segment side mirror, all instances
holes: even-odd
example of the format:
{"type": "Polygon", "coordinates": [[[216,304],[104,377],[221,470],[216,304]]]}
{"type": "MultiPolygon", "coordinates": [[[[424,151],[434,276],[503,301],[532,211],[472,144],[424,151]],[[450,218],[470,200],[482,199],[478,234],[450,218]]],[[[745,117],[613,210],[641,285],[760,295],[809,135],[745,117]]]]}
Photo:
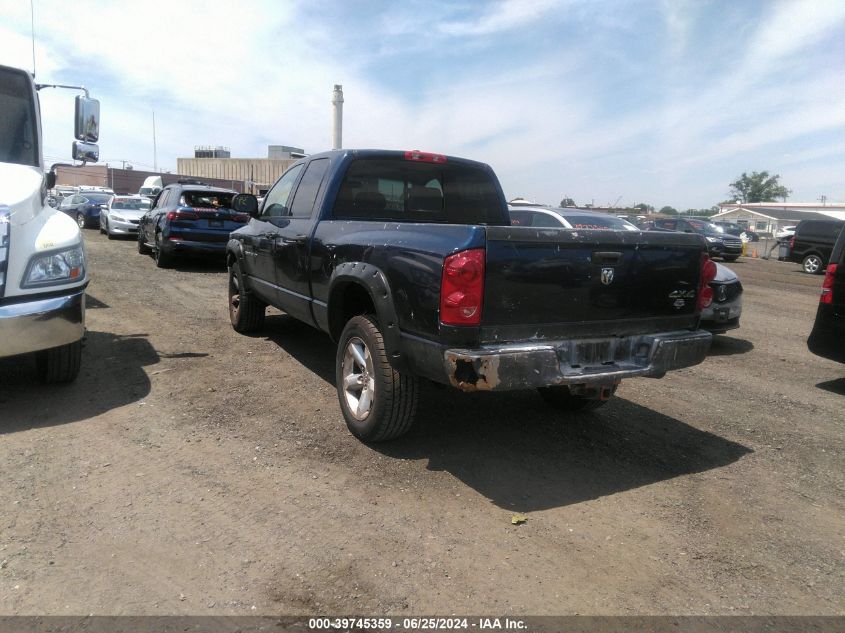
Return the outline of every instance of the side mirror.
{"type": "Polygon", "coordinates": [[[74,141],[72,148],[72,153],[73,159],[85,162],[97,162],[99,157],[99,150],[98,145],[91,143],[86,143],[78,141],[74,141]]]}
{"type": "Polygon", "coordinates": [[[238,194],[233,197],[231,205],[233,210],[239,213],[245,213],[254,218],[258,217],[258,210],[259,208],[256,196],[249,194],[238,194]]]}
{"type": "Polygon", "coordinates": [[[75,100],[75,139],[88,143],[95,143],[99,137],[99,115],[100,105],[98,100],[82,96],[77,96],[75,100]]]}

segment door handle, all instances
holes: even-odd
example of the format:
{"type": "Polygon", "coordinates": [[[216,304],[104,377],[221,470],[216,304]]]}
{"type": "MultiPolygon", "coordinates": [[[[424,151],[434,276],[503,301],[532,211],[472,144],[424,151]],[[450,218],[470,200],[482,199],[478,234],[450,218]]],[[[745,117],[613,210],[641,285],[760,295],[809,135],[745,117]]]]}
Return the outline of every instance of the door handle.
{"type": "Polygon", "coordinates": [[[277,239],[284,243],[290,243],[298,245],[306,245],[308,237],[306,234],[300,234],[293,237],[277,236],[277,239]]]}
{"type": "Polygon", "coordinates": [[[622,252],[593,252],[592,257],[592,262],[595,264],[614,265],[618,263],[622,256],[622,252]]]}

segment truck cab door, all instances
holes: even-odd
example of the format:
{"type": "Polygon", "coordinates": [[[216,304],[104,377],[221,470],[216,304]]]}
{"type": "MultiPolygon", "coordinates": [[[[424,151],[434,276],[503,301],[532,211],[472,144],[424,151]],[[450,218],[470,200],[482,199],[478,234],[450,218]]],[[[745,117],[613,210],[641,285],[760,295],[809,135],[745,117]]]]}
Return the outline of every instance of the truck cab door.
{"type": "Polygon", "coordinates": [[[280,308],[282,301],[277,284],[274,257],[274,249],[280,225],[286,224],[289,213],[289,201],[294,187],[302,171],[303,165],[299,164],[286,171],[266,196],[259,217],[251,220],[243,237],[244,265],[247,273],[250,277],[252,290],[265,301],[280,308]]]}
{"type": "Polygon", "coordinates": [[[289,214],[281,219],[277,226],[273,256],[275,267],[276,281],[280,295],[280,308],[292,316],[307,323],[315,324],[311,307],[312,298],[310,284],[309,257],[312,233],[319,214],[320,196],[323,190],[323,184],[330,162],[329,158],[320,158],[309,162],[296,188],[289,206],[289,214]]]}

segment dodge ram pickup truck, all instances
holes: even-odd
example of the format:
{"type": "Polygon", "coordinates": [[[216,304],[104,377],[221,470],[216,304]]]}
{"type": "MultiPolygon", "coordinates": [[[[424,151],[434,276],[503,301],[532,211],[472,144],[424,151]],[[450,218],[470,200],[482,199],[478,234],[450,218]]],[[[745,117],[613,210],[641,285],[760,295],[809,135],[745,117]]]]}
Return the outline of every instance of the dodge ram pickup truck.
{"type": "Polygon", "coordinates": [[[612,396],[623,377],[660,377],[670,370],[696,365],[705,358],[712,334],[698,329],[701,310],[713,299],[709,284],[716,271],[699,234],[607,230],[598,222],[577,228],[512,226],[504,194],[491,168],[479,162],[416,151],[338,150],[309,156],[292,165],[273,186],[259,208],[256,198],[245,193],[235,197],[231,206],[251,218],[247,225],[231,234],[227,247],[229,312],[232,325],[238,333],[260,330],[269,304],[325,332],[337,341],[336,384],[341,410],[350,431],[365,442],[395,438],[410,430],[415,417],[419,380],[426,379],[467,391],[535,389],[552,405],[567,411],[596,407],[612,396]]]}

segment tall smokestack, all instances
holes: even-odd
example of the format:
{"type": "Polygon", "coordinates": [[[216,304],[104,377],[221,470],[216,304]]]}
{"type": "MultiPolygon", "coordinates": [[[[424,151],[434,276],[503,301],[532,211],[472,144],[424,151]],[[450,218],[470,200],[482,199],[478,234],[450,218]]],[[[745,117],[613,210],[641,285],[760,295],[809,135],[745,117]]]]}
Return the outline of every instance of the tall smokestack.
{"type": "Polygon", "coordinates": [[[344,101],[343,96],[342,85],[335,84],[332,98],[333,112],[332,147],[332,149],[342,149],[342,133],[343,103],[344,101]]]}

